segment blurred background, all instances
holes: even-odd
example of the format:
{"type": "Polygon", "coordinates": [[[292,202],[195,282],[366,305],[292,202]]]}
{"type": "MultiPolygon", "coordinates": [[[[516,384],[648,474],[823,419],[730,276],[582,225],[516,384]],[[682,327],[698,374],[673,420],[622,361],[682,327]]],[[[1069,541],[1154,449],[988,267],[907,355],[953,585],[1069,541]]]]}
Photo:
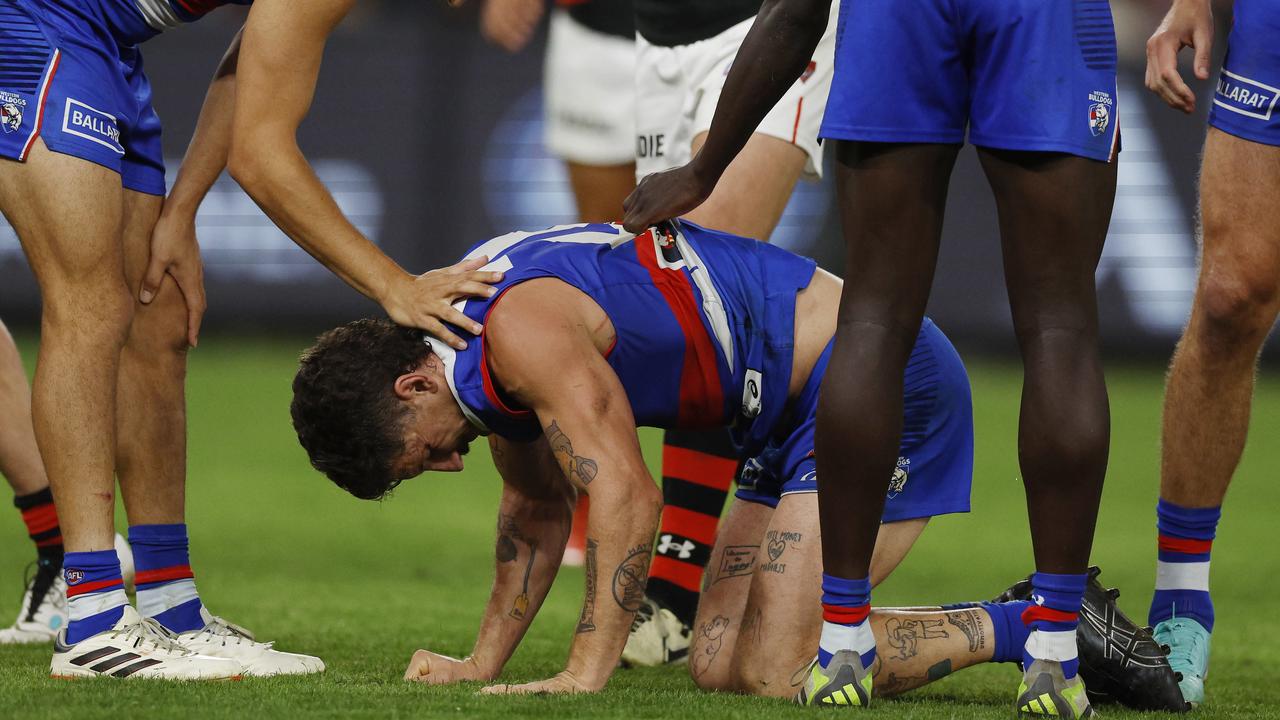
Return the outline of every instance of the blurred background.
{"type": "MultiPolygon", "coordinates": [[[[561,163],[542,148],[541,63],[545,32],[526,51],[512,56],[484,42],[477,29],[478,2],[455,9],[425,0],[364,0],[329,45],[313,109],[301,133],[302,145],[348,215],[370,237],[409,270],[423,271],[452,262],[476,241],[514,229],[534,229],[575,220],[573,198],[561,163]]],[[[1120,111],[1123,143],[1119,190],[1110,235],[1098,274],[1106,346],[1111,352],[1167,357],[1188,312],[1195,279],[1194,184],[1211,82],[1199,83],[1201,117],[1189,118],[1166,108],[1143,88],[1145,41],[1168,6],[1167,0],[1112,0],[1121,54],[1120,111]]],[[[286,331],[310,334],[344,319],[377,313],[377,308],[341,283],[280,233],[231,179],[224,177],[204,204],[198,220],[210,303],[205,327],[215,332],[286,331]]],[[[964,351],[1001,353],[1013,350],[1002,278],[994,204],[971,149],[965,150],[953,179],[944,246],[930,311],[964,351]]],[[[201,22],[148,43],[144,51],[158,109],[165,123],[165,148],[172,179],[195,122],[209,76],[244,16],[239,8],[224,8],[201,22]]],[[[820,184],[801,183],[773,240],[834,270],[840,266],[842,248],[830,179],[820,184]]],[[[39,296],[11,229],[0,226],[0,317],[16,329],[38,322],[39,296]]],[[[1224,50],[1230,5],[1220,8],[1218,54],[1224,50]]]]}

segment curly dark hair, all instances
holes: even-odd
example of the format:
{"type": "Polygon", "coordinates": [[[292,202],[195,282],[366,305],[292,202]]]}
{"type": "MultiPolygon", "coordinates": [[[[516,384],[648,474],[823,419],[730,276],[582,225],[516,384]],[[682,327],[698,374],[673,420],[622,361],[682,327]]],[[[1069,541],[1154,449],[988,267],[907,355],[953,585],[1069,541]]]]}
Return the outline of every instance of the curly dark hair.
{"type": "Polygon", "coordinates": [[[432,350],[421,331],[397,325],[386,319],[361,319],[321,334],[314,345],[300,356],[300,366],[293,382],[292,423],[312,465],[340,487],[361,499],[382,499],[401,482],[392,476],[391,463],[404,450],[401,434],[408,412],[391,390],[398,377],[417,368],[432,350]]]}

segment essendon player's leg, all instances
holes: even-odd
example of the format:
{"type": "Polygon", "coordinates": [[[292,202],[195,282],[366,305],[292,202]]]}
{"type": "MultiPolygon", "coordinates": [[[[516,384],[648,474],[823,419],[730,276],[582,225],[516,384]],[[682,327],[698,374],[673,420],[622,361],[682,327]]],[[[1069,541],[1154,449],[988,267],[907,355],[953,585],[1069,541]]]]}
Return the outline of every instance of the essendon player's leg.
{"type": "Polygon", "coordinates": [[[67,639],[70,644],[111,628],[121,618],[126,602],[113,540],[116,379],[120,354],[132,316],[132,302],[124,277],[120,244],[121,194],[119,174],[98,165],[48,150],[37,140],[25,163],[0,161],[0,205],[19,238],[41,288],[43,307],[41,340],[33,393],[33,423],[58,509],[66,550],[66,566],[90,590],[72,597],[67,639]]]}
{"type": "Polygon", "coordinates": [[[1003,247],[1006,281],[1014,326],[1024,365],[1024,383],[1019,429],[1019,459],[1026,491],[1037,573],[1033,577],[1033,592],[1044,601],[1023,615],[1032,632],[1027,644],[1028,679],[1037,670],[1032,661],[1047,661],[1045,673],[1072,681],[1078,666],[1075,633],[1109,450],[1109,406],[1099,353],[1095,272],[1109,225],[1116,184],[1116,164],[1064,154],[1002,151],[980,148],[979,154],[997,202],[1003,247]]]}
{"type": "Polygon", "coordinates": [[[821,388],[815,441],[821,528],[823,540],[823,630],[818,652],[822,668],[839,659],[862,662],[861,674],[875,655],[866,616],[869,605],[871,559],[884,505],[887,485],[898,460],[903,416],[904,372],[921,325],[936,263],[949,178],[960,146],[945,144],[892,144],[837,141],[834,145],[843,230],[846,243],[846,264],[834,350],[821,388]]]}
{"type": "Polygon", "coordinates": [[[1275,201],[1280,191],[1280,147],[1253,142],[1210,127],[1206,143],[1200,185],[1203,238],[1199,282],[1190,320],[1173,358],[1166,387],[1163,426],[1161,489],[1158,508],[1159,556],[1156,590],[1148,617],[1159,639],[1173,648],[1169,662],[1183,675],[1182,690],[1187,702],[1201,702],[1214,614],[1208,583],[1210,551],[1225,494],[1243,451],[1248,427],[1258,354],[1280,311],[1280,212],[1275,201]]]}
{"type": "Polygon", "coordinates": [[[4,325],[0,321],[0,471],[14,491],[14,503],[35,546],[36,570],[27,583],[17,619],[12,627],[0,629],[0,644],[49,642],[66,620],[65,591],[60,583],[64,548],[53,499],[34,435],[31,414],[31,394],[17,348],[4,325]]]}
{"type": "MultiPolygon", "coordinates": [[[[685,217],[700,225],[767,242],[781,217],[808,160],[806,152],[799,146],[773,136],[755,133],[725,171],[712,194],[705,202],[685,217]]],[[[706,133],[701,133],[692,141],[692,155],[697,154],[706,138],[706,133]]]]}

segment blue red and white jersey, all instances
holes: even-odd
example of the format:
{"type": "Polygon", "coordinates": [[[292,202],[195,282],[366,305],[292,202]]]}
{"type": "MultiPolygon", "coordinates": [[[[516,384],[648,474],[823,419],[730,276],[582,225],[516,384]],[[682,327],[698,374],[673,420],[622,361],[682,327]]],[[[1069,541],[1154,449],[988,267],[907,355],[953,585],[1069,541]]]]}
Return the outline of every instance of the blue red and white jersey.
{"type": "Polygon", "coordinates": [[[197,20],[220,6],[231,4],[248,5],[254,0],[97,0],[108,26],[118,43],[129,45],[140,43],[165,31],[197,20]]]}
{"type": "MultiPolygon", "coordinates": [[[[493,298],[461,300],[457,306],[469,317],[482,323],[509,288],[534,278],[555,277],[587,294],[604,310],[615,328],[616,340],[606,357],[625,389],[638,425],[666,428],[732,427],[745,452],[763,446],[774,433],[782,430],[791,372],[796,294],[807,286],[815,270],[814,262],[760,242],[713,231],[686,222],[669,224],[635,236],[610,223],[561,226],[537,233],[515,232],[478,245],[467,257],[489,256],[489,267],[506,273],[493,298]]],[[[447,380],[466,417],[479,429],[516,440],[532,440],[542,432],[535,415],[506,398],[490,374],[485,358],[487,342],[482,339],[455,353],[441,342],[432,345],[445,362],[447,380]]]]}

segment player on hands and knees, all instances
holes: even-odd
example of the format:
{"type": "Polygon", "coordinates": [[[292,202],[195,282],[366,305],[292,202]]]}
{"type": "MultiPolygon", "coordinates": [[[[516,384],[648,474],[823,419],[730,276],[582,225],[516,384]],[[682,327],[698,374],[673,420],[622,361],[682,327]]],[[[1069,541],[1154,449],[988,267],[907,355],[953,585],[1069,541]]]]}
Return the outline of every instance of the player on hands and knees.
{"type": "MultiPolygon", "coordinates": [[[[1193,706],[1203,701],[1215,611],[1209,592],[1209,561],[1223,500],[1245,446],[1258,355],[1280,309],[1280,115],[1273,112],[1280,83],[1280,50],[1274,41],[1280,22],[1271,4],[1254,0],[1237,0],[1227,53],[1214,94],[1200,176],[1201,268],[1190,319],[1173,357],[1167,380],[1164,406],[1160,497],[1156,509],[1159,534],[1156,588],[1148,616],[1159,640],[1171,648],[1170,662],[1181,675],[1183,698],[1193,706]]],[[[1193,113],[1197,97],[1178,74],[1177,55],[1181,47],[1194,47],[1194,76],[1209,80],[1214,25],[1209,0],[1176,0],[1148,45],[1147,86],[1174,108],[1193,113]]]]}
{"type": "MultiPolygon", "coordinates": [[[[729,68],[760,6],[760,0],[723,0],[711,3],[688,0],[636,0],[637,58],[635,79],[637,178],[685,164],[702,147],[729,68]]],[[[663,434],[662,486],[665,501],[645,605],[640,608],[623,656],[624,664],[645,666],[685,660],[704,572],[739,461],[730,436],[722,430],[701,431],[673,429],[663,434]]],[[[817,137],[833,74],[836,24],[834,6],[829,23],[803,74],[764,116],[707,201],[685,217],[699,225],[769,242],[799,179],[820,181],[823,171],[823,148],[817,137]]]]}
{"type": "MultiPolygon", "coordinates": [[[[822,135],[833,143],[846,246],[846,277],[832,368],[825,384],[816,439],[819,461],[841,472],[821,475],[825,617],[820,656],[834,658],[816,681],[849,672],[859,677],[869,671],[870,630],[865,623],[870,565],[884,494],[903,426],[902,376],[925,307],[938,250],[949,175],[967,128],[997,197],[1011,309],[1027,376],[1018,438],[1037,564],[1036,595],[1044,603],[1028,610],[1027,668],[1016,706],[1020,714],[1045,715],[1048,706],[1030,700],[1048,694],[1069,718],[1092,713],[1076,670],[1075,630],[1108,450],[1109,411],[1098,351],[1094,276],[1114,198],[1118,122],[1115,117],[1115,45],[1106,0],[1076,0],[1061,3],[910,0],[898,3],[842,3],[840,47],[822,135]],[[936,48],[936,62],[922,62],[918,53],[936,48]]],[[[703,150],[686,166],[646,179],[628,201],[627,226],[632,229],[695,209],[711,192],[758,122],[804,68],[826,25],[830,0],[766,0],[732,67],[703,150]]],[[[820,703],[833,688],[823,680],[807,686],[806,700],[820,703]]]]}
{"type": "MultiPolygon", "coordinates": [[[[462,449],[478,433],[488,433],[505,489],[499,520],[498,575],[473,656],[461,662],[420,650],[406,676],[432,683],[497,677],[553,581],[567,531],[568,505],[578,491],[591,496],[587,560],[587,593],[567,673],[547,682],[491,691],[599,690],[618,662],[633,614],[640,608],[661,498],[641,458],[635,427],[733,427],[738,443],[765,471],[802,491],[813,487],[812,435],[818,388],[829,359],[840,282],[803,259],[767,245],[685,223],[634,237],[609,224],[554,228],[541,234],[513,233],[482,244],[472,254],[490,254],[507,272],[495,299],[466,301],[461,308],[471,320],[486,320],[482,340],[457,353],[413,331],[384,322],[362,321],[327,333],[305,356],[294,386],[293,416],[299,439],[317,468],[359,497],[381,497],[401,480],[429,469],[460,470],[462,449]]],[[[902,488],[904,518],[967,510],[972,453],[967,380],[959,359],[939,330],[926,321],[916,344],[920,372],[911,395],[938,401],[912,403],[911,422],[926,430],[910,439],[902,454],[926,465],[902,488]]]]}

